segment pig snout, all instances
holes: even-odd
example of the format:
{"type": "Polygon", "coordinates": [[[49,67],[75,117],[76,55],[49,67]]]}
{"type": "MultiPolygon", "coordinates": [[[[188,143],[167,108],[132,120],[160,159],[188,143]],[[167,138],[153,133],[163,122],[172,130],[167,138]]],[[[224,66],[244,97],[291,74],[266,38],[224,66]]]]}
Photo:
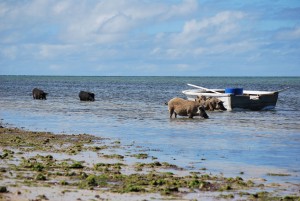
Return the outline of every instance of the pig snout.
{"type": "Polygon", "coordinates": [[[221,101],[217,103],[217,105],[216,109],[225,111],[226,110],[227,110],[224,106],[222,101],[221,101]]]}

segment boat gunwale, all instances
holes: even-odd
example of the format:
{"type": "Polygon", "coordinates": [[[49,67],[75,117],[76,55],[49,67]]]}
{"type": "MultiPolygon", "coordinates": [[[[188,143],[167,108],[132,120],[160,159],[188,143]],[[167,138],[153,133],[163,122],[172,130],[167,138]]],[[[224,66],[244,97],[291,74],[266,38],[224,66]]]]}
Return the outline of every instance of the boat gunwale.
{"type": "MultiPolygon", "coordinates": [[[[225,90],[223,89],[211,89],[218,92],[220,92],[220,94],[215,93],[207,91],[208,90],[190,89],[188,90],[183,90],[182,93],[188,95],[201,95],[206,96],[223,97],[227,97],[233,95],[229,93],[225,93],[225,90]]],[[[248,90],[244,90],[243,93],[243,95],[237,95],[240,96],[245,96],[250,95],[255,96],[268,95],[272,95],[276,93],[278,91],[260,91],[248,90]]]]}

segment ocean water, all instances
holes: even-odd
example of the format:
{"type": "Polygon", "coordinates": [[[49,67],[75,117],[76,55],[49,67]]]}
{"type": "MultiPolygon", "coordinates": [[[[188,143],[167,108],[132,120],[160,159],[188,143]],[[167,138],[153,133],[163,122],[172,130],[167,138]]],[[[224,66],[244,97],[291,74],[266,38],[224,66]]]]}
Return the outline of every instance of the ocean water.
{"type": "Polygon", "coordinates": [[[0,76],[0,116],[2,123],[31,130],[48,131],[56,133],[86,133],[98,136],[120,139],[124,144],[133,144],[140,145],[146,148],[149,154],[178,165],[195,170],[205,168],[212,173],[221,173],[225,175],[234,175],[244,172],[244,176],[262,177],[271,180],[300,181],[300,77],[82,77],[48,76],[0,76]],[[186,83],[212,88],[241,87],[248,90],[267,90],[274,91],[289,87],[289,89],[279,94],[277,105],[274,110],[266,111],[254,111],[208,112],[209,119],[196,118],[192,119],[182,118],[170,119],[167,106],[163,103],[174,97],[186,98],[180,91],[191,88],[186,83]],[[96,102],[80,102],[78,94],[80,90],[94,91],[96,102]],[[32,100],[31,90],[36,87],[40,88],[49,93],[46,100],[32,100]],[[268,178],[267,173],[288,173],[292,176],[276,178],[268,178]]]}

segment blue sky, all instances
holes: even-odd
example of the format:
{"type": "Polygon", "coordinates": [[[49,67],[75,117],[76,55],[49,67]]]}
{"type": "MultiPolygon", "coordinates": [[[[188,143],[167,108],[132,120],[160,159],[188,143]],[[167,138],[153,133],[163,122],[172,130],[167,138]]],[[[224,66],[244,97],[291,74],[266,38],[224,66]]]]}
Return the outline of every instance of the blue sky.
{"type": "Polygon", "coordinates": [[[86,0],[62,0],[58,1],[36,0],[34,1],[0,1],[0,75],[56,75],[137,76],[141,75],[158,76],[295,76],[300,76],[300,0],[294,0],[187,0],[86,0]]]}

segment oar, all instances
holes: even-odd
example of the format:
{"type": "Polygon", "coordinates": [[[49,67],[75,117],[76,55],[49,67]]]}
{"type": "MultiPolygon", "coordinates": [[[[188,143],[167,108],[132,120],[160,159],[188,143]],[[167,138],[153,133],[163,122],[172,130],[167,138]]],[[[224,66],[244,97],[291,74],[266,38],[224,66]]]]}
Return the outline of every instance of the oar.
{"type": "Polygon", "coordinates": [[[217,94],[223,94],[221,93],[216,91],[206,88],[199,86],[191,84],[186,84],[188,85],[196,88],[203,89],[207,91],[209,91],[213,92],[217,94]]]}
{"type": "Polygon", "coordinates": [[[272,94],[281,92],[286,90],[290,88],[288,87],[286,87],[286,88],[272,92],[266,93],[268,94],[272,94]]]}
{"type": "Polygon", "coordinates": [[[278,93],[286,90],[290,88],[291,87],[287,87],[285,88],[277,91],[275,92],[279,92],[278,93]]]}
{"type": "Polygon", "coordinates": [[[285,88],[280,90],[274,91],[263,93],[263,95],[272,94],[273,94],[277,93],[282,92],[290,88],[291,87],[287,87],[285,88]]]}

